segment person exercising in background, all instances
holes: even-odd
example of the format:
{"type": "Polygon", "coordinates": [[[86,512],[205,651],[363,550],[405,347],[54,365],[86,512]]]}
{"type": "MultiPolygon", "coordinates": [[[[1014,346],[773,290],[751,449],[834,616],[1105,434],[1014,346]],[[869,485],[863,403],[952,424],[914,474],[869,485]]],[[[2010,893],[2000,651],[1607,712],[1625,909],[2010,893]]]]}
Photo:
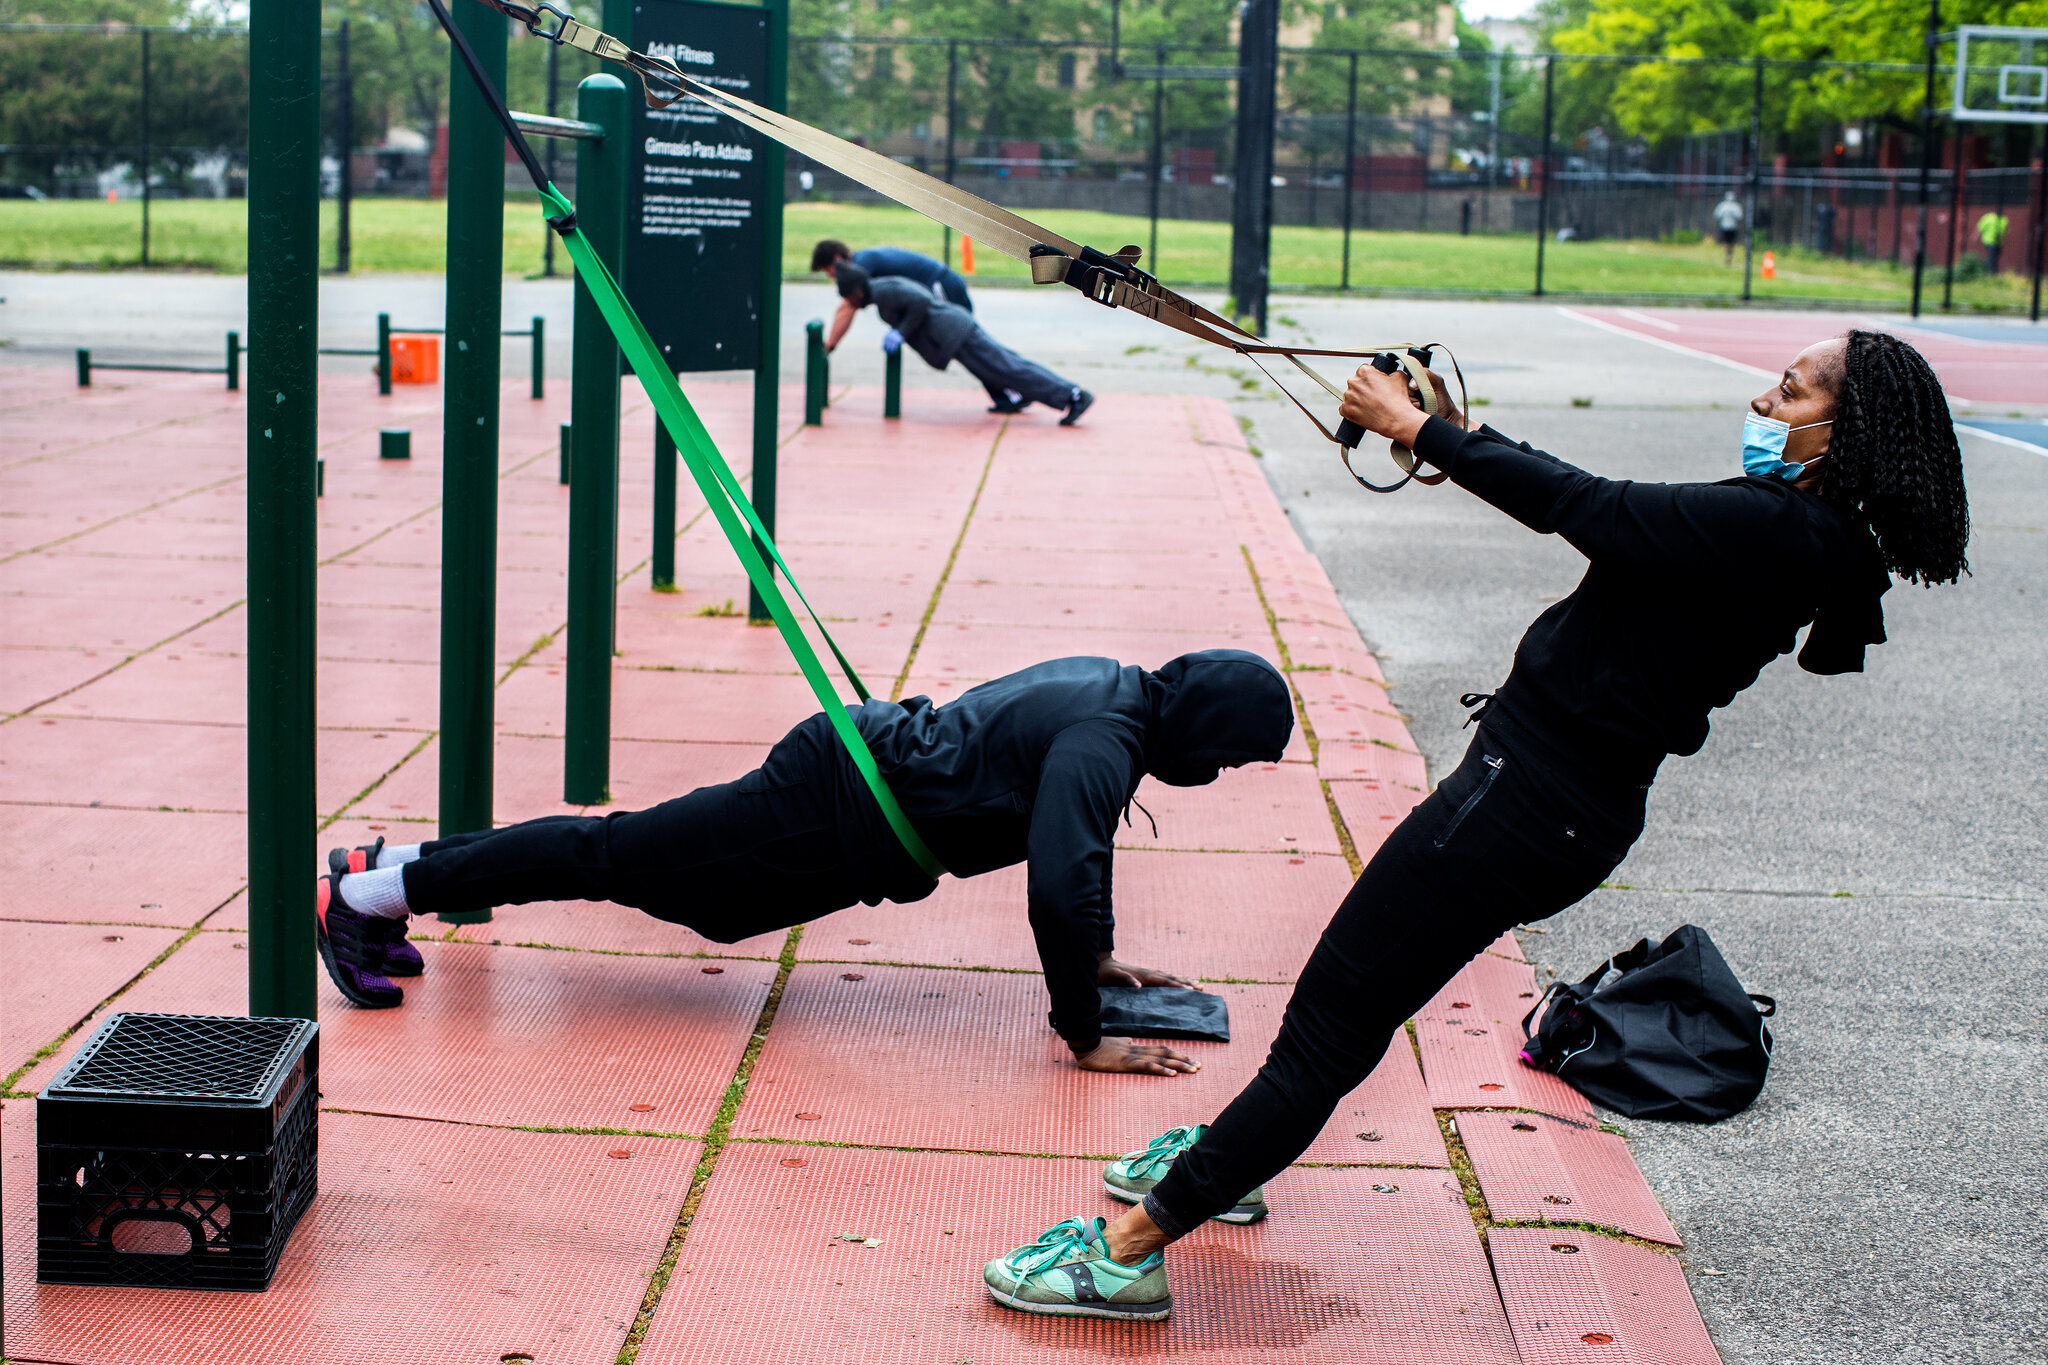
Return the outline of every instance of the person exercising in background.
{"type": "MultiPolygon", "coordinates": [[[[1221,648],[1184,655],[1153,671],[1091,656],[1048,661],[978,686],[940,707],[921,695],[899,703],[873,699],[850,711],[883,776],[921,837],[951,874],[962,878],[1027,861],[1027,910],[1051,1000],[1051,1021],[1084,1070],[1176,1075],[1198,1068],[1179,1051],[1101,1036],[1098,986],[1191,986],[1179,976],[1116,961],[1111,891],[1114,836],[1146,774],[1173,787],[1206,785],[1226,768],[1279,760],[1294,726],[1291,695],[1277,668],[1255,654],[1221,648]]],[[[820,712],[795,727],[751,774],[641,810],[598,817],[553,816],[404,847],[333,849],[316,894],[316,944],[328,974],[349,1002],[372,1009],[399,1006],[405,994],[389,977],[420,975],[424,959],[406,939],[407,917],[555,900],[613,901],[729,944],[862,903],[917,902],[937,886],[899,842],[827,716],[820,712]]]]}
{"type": "Polygon", "coordinates": [[[1063,412],[1059,425],[1072,426],[1095,401],[1090,392],[1021,357],[989,336],[968,311],[941,300],[900,276],[872,278],[851,260],[837,263],[833,274],[843,301],[854,313],[873,302],[884,323],[934,368],[942,371],[955,358],[982,384],[994,401],[989,411],[1003,414],[1016,413],[1035,401],[1063,412]]]}
{"type": "Polygon", "coordinates": [[[1301,971],[1264,1067],[1210,1125],[1177,1127],[1104,1173],[1105,1186],[1133,1207],[1116,1220],[1072,1218],[983,1268],[984,1283],[998,1303],[1033,1313],[1161,1319],[1172,1309],[1163,1251],[1212,1218],[1245,1223],[1267,1213],[1262,1188],[1306,1152],[1340,1102],[1370,1075],[1406,1022],[1501,932],[1562,912],[1602,884],[1644,830],[1649,789],[1666,757],[1700,751],[1714,710],[1728,705],[1776,658],[1797,648],[1800,667],[1823,677],[1862,671],[1866,649],[1886,642],[1881,599],[1894,576],[1932,586],[1967,574],[1968,506],[1961,456],[1946,397],[1927,360],[1895,335],[1856,330],[1806,348],[1751,405],[1739,433],[1740,475],[1708,484],[1606,480],[1463,418],[1432,376],[1442,416],[1423,416],[1404,378],[1363,365],[1350,382],[1339,415],[1411,450],[1461,488],[1538,534],[1556,534],[1590,561],[1581,583],[1528,627],[1496,695],[1467,694],[1479,727],[1461,764],[1397,826],[1372,856],[1301,971]]]}

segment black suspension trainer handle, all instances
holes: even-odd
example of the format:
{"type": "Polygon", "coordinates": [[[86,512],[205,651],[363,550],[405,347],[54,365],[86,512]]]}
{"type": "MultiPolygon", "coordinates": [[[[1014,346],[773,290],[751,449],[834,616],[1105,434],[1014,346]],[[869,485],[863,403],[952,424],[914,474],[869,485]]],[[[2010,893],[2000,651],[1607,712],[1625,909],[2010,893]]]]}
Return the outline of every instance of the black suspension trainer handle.
{"type": "MultiPolygon", "coordinates": [[[[1341,421],[1335,432],[1336,442],[1347,449],[1356,449],[1365,439],[1367,432],[1356,422],[1346,419],[1341,421]]],[[[1392,353],[1382,352],[1370,361],[1372,367],[1383,373],[1392,374],[1400,370],[1401,366],[1392,353]]]]}

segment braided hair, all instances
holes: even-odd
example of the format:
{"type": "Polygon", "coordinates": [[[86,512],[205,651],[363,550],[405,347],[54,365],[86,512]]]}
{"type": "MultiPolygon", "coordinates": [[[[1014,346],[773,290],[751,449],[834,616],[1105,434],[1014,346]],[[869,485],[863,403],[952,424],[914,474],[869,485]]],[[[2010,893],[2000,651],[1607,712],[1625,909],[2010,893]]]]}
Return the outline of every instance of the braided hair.
{"type": "Polygon", "coordinates": [[[1829,378],[1839,407],[1820,492],[1825,501],[1874,532],[1885,567],[1909,582],[1951,583],[1970,570],[1965,552],[1969,531],[1968,507],[1959,447],[1947,401],[1935,372],[1915,348],[1892,334],[1855,329],[1847,332],[1839,366],[1829,378]]]}

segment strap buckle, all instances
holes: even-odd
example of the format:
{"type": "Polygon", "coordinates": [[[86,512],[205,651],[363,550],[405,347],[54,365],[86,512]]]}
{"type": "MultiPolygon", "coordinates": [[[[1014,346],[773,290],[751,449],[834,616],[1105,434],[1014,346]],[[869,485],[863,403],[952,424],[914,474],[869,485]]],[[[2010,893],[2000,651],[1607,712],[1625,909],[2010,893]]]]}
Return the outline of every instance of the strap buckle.
{"type": "Polygon", "coordinates": [[[1119,306],[1116,290],[1119,284],[1127,285],[1141,293],[1150,293],[1148,286],[1156,284],[1154,278],[1134,265],[1143,253],[1134,245],[1126,246],[1113,256],[1083,245],[1080,257],[1070,256],[1056,248],[1040,244],[1031,248],[1030,261],[1034,283],[1044,284],[1064,282],[1076,288],[1092,301],[1112,309],[1119,306]]]}
{"type": "Polygon", "coordinates": [[[507,10],[524,10],[512,13],[512,17],[523,23],[530,34],[555,43],[562,43],[564,31],[568,25],[574,22],[573,16],[545,0],[539,0],[531,9],[520,6],[508,6],[507,10]],[[553,16],[555,23],[552,29],[546,28],[546,16],[553,16]]]}

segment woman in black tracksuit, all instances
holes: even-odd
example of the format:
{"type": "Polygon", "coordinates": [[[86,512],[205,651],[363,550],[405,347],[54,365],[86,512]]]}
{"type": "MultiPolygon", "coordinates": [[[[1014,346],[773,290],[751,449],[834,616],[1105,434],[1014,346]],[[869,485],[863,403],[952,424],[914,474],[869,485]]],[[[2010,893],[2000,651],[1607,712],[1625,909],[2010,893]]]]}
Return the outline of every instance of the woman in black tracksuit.
{"type": "Polygon", "coordinates": [[[1483,427],[1469,431],[1445,395],[1446,419],[1416,412],[1403,379],[1361,367],[1341,414],[1409,447],[1456,483],[1537,532],[1561,534],[1591,561],[1579,588],[1541,615],[1521,640],[1510,676],[1484,707],[1467,757],[1379,848],[1321,938],[1294,991],[1282,1029],[1261,1072],[1099,1245],[1122,1266],[1136,1265],[1281,1172],[1314,1140],[1340,1100],[1368,1076],[1406,1020],[1503,930],[1559,912],[1601,884],[1643,830],[1647,792],[1665,755],[1697,752],[1714,708],[1726,705],[1811,624],[1798,662],[1814,674],[1860,671],[1866,647],[1885,641],[1880,601],[1893,573],[1920,583],[1953,582],[1966,568],[1967,514],[1959,450],[1940,385],[1922,357],[1894,336],[1857,331],[1802,352],[1777,386],[1754,401],[1745,433],[1745,476],[1711,484],[1643,484],[1599,478],[1483,427]]]}

